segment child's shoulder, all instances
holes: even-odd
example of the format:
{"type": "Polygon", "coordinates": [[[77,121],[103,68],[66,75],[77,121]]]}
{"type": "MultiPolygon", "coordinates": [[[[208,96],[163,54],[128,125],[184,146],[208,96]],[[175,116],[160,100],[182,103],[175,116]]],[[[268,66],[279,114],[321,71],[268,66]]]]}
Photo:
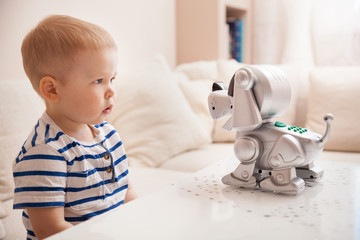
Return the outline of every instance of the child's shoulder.
{"type": "Polygon", "coordinates": [[[32,149],[46,149],[44,148],[53,149],[56,151],[65,147],[72,142],[67,138],[65,134],[51,119],[45,112],[39,120],[38,120],[28,136],[27,139],[22,147],[22,152],[26,152],[32,149]]]}

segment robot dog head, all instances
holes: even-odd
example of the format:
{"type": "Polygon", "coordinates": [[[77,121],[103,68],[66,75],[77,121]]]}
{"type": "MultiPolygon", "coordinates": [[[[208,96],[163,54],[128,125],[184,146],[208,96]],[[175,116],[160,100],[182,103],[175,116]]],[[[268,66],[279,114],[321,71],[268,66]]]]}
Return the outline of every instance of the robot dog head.
{"type": "Polygon", "coordinates": [[[232,115],[230,129],[241,131],[249,131],[255,129],[261,125],[263,120],[275,117],[281,114],[289,105],[291,97],[291,91],[290,84],[288,80],[281,70],[275,67],[264,65],[245,66],[236,71],[230,82],[228,91],[223,83],[214,83],[212,92],[208,98],[208,102],[209,110],[213,119],[217,119],[230,114],[232,115]]]}
{"type": "Polygon", "coordinates": [[[272,118],[282,113],[289,105],[291,97],[291,90],[289,81],[279,68],[266,65],[255,65],[241,68],[234,74],[229,86],[228,94],[233,97],[232,128],[239,131],[249,131],[257,128],[262,124],[262,120],[272,118]]]}
{"type": "MultiPolygon", "coordinates": [[[[286,76],[280,69],[273,66],[267,65],[254,65],[241,68],[237,71],[235,73],[229,85],[228,93],[232,98],[234,95],[234,90],[236,90],[236,85],[234,81],[235,77],[242,78],[250,78],[242,81],[253,81],[252,91],[254,98],[256,102],[256,106],[252,106],[259,109],[262,119],[267,119],[275,117],[279,115],[284,112],[287,108],[290,102],[291,98],[291,89],[290,84],[286,76]]],[[[241,103],[233,103],[237,104],[241,105],[241,103]]],[[[247,114],[245,112],[240,114],[247,114]]]]}
{"type": "Polygon", "coordinates": [[[209,111],[213,119],[218,119],[227,115],[231,114],[232,110],[232,99],[233,98],[228,95],[228,91],[223,82],[215,82],[212,87],[212,91],[209,96],[208,99],[208,103],[209,111]]]}

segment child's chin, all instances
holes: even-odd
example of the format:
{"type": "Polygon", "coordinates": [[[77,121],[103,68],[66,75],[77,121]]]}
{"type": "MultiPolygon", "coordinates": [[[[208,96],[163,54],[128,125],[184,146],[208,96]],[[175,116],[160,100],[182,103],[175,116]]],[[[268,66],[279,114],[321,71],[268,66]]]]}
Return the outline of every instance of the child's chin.
{"type": "Polygon", "coordinates": [[[97,125],[102,124],[105,120],[105,118],[100,118],[102,119],[98,119],[92,122],[91,125],[97,125]]]}

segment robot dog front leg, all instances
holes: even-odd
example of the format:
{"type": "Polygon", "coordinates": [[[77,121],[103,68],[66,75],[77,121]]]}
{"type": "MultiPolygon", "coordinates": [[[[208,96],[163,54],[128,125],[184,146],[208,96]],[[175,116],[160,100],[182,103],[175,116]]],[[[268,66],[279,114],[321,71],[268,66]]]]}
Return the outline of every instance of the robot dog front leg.
{"type": "Polygon", "coordinates": [[[305,155],[302,147],[300,143],[296,138],[289,134],[285,134],[280,137],[276,142],[271,150],[267,160],[269,164],[272,168],[271,176],[265,179],[260,182],[260,188],[280,193],[287,194],[297,194],[301,192],[304,188],[305,184],[304,180],[297,176],[295,166],[301,166],[305,161],[305,155]]]}
{"type": "Polygon", "coordinates": [[[254,175],[254,171],[256,162],[260,154],[260,146],[258,141],[256,138],[249,136],[237,136],[234,146],[234,151],[237,158],[240,162],[239,166],[231,173],[227,175],[222,178],[222,182],[227,185],[242,187],[247,188],[255,188],[257,184],[256,179],[254,175]]]}

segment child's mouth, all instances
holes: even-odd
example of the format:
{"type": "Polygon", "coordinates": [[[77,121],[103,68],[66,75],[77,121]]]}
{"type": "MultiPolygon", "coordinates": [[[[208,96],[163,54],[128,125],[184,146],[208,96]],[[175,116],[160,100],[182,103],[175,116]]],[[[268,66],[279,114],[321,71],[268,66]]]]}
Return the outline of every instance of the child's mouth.
{"type": "Polygon", "coordinates": [[[113,106],[111,106],[109,107],[102,111],[106,114],[109,114],[111,111],[113,106]]]}

